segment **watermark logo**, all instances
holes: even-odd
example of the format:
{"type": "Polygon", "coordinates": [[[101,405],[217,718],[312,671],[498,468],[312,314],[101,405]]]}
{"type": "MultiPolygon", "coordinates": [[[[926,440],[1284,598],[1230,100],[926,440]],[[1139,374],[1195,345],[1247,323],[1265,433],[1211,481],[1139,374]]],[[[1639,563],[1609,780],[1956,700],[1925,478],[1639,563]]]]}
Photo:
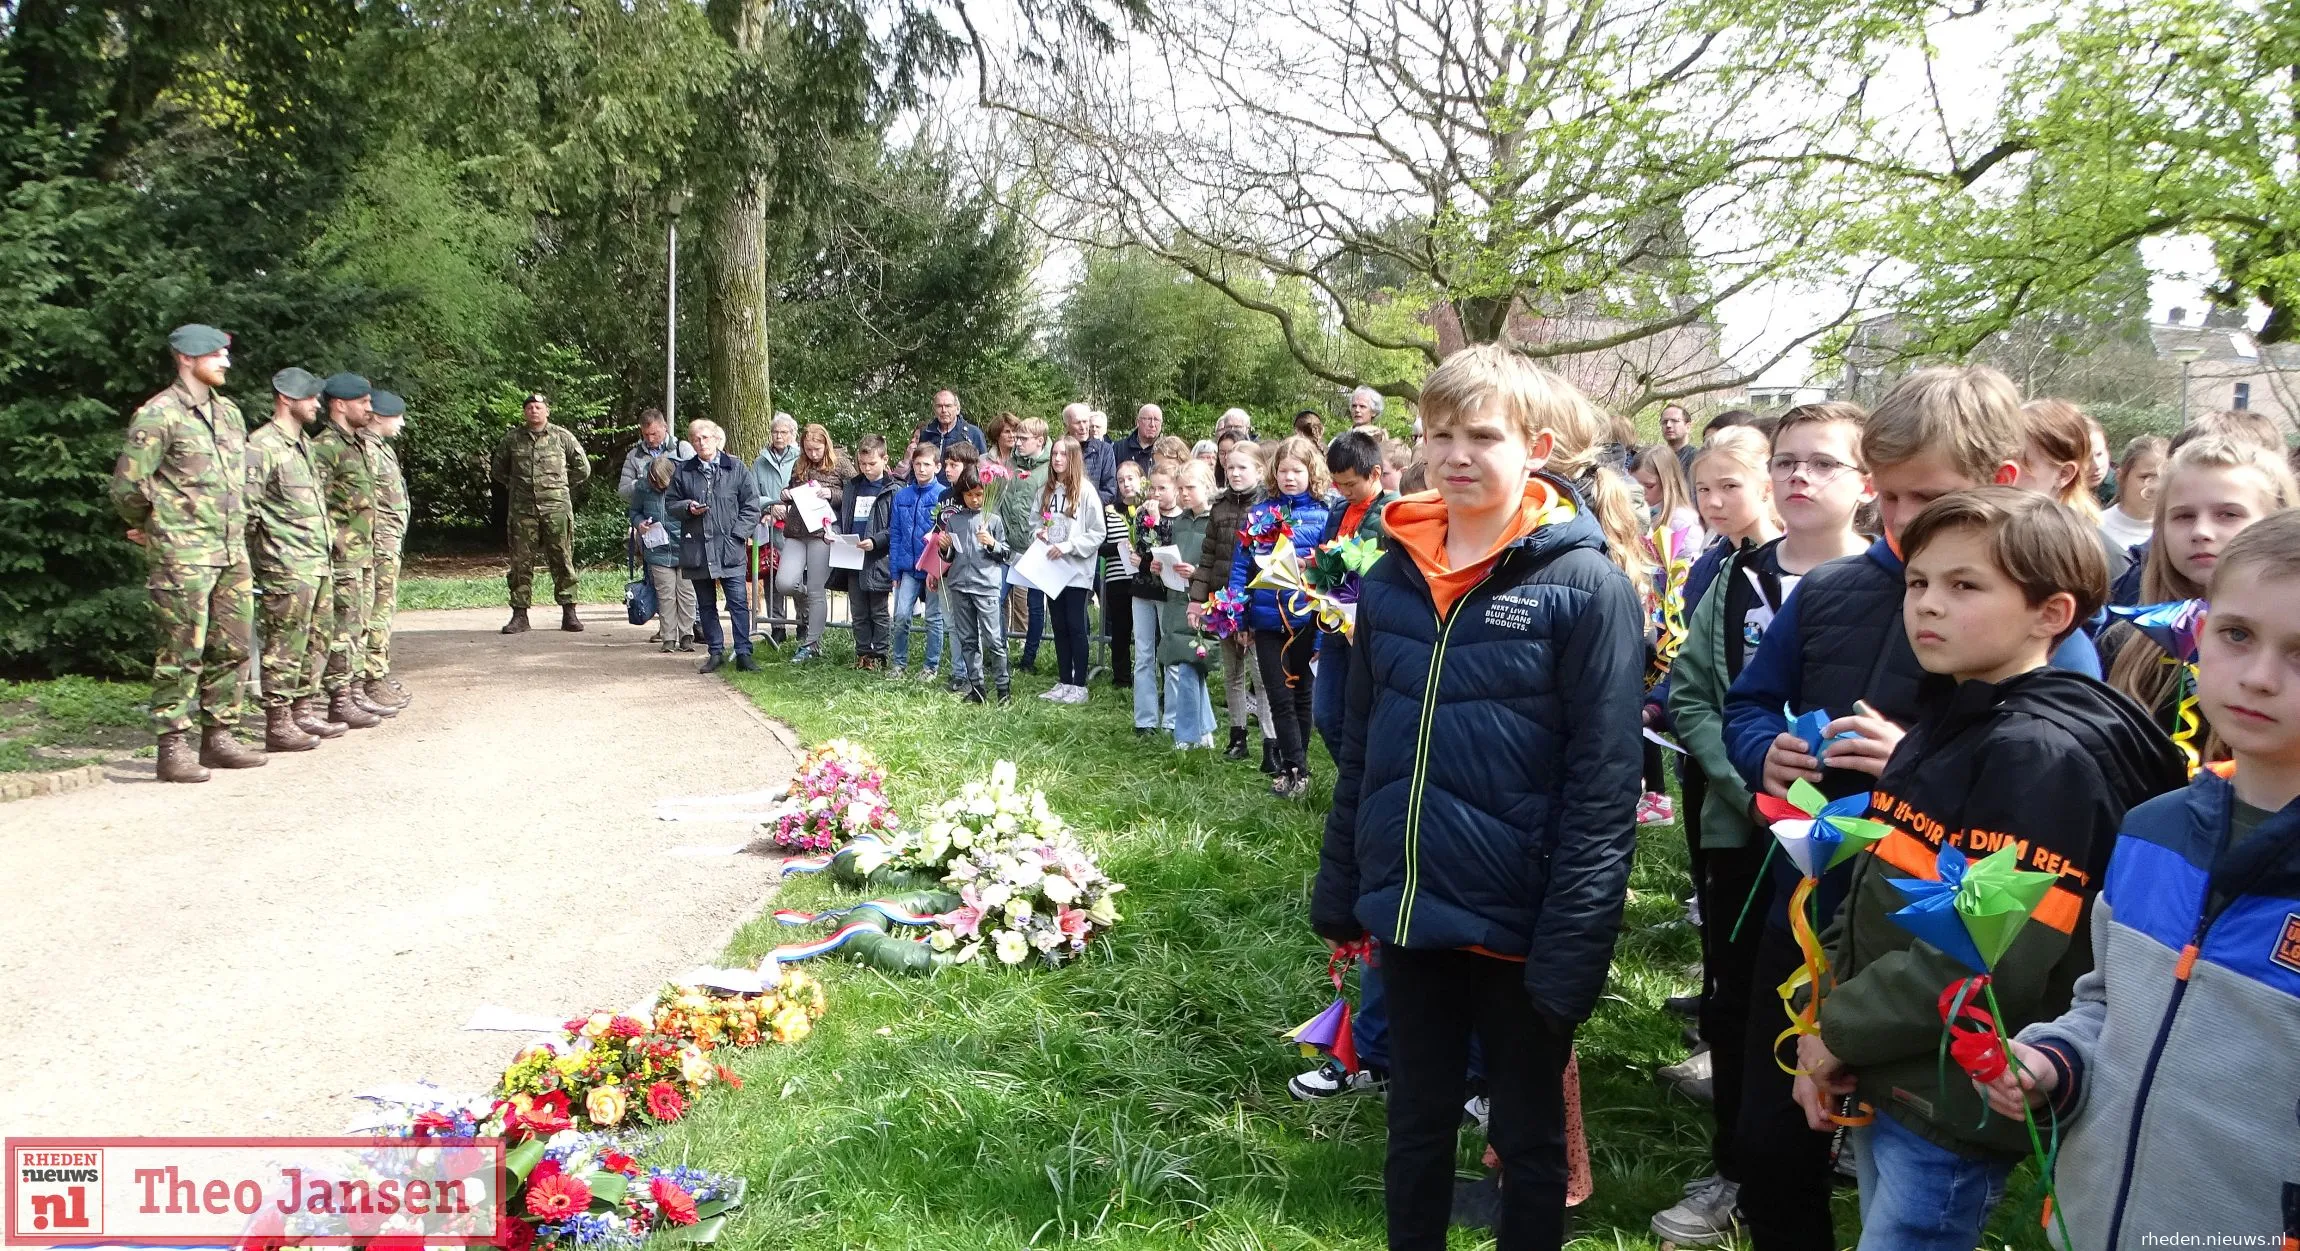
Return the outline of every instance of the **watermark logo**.
{"type": "Polygon", "coordinates": [[[499,1139],[381,1138],[123,1138],[13,1138],[5,1141],[6,1246],[70,1246],[117,1242],[188,1246],[254,1242],[278,1245],[353,1246],[388,1238],[451,1246],[494,1243],[504,1216],[505,1152],[499,1139]]]}

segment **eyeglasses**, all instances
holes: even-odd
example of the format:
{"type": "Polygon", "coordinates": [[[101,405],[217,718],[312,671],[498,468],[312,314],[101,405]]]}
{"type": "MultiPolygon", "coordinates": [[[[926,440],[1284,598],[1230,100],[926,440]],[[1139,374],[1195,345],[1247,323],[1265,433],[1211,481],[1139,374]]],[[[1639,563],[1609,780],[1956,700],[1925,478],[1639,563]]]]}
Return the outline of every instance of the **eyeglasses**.
{"type": "Polygon", "coordinates": [[[1806,458],[1785,455],[1774,457],[1770,462],[1770,474],[1776,478],[1787,478],[1801,474],[1812,482],[1827,482],[1852,469],[1852,466],[1821,456],[1806,458]]]}

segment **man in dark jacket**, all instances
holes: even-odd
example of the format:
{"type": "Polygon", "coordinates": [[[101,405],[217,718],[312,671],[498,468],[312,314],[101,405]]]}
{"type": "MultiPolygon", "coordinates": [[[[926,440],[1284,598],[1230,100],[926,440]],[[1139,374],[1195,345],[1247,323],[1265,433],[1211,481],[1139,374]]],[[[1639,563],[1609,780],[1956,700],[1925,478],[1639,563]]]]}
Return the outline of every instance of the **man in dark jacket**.
{"type": "Polygon", "coordinates": [[[980,455],[987,451],[986,439],[981,429],[967,420],[963,414],[958,397],[948,389],[937,392],[933,400],[934,418],[917,432],[912,444],[926,443],[935,447],[938,454],[953,443],[965,441],[980,455]]]}
{"type": "Polygon", "coordinates": [[[1595,473],[1585,429],[1580,447],[1525,418],[1537,407],[1498,402],[1503,395],[1571,389],[1508,351],[1490,346],[1461,351],[1431,374],[1422,396],[1439,496],[1398,500],[1384,511],[1394,549],[1363,577],[1338,773],[1310,910],[1314,930],[1336,945],[1373,936],[1390,1003],[1392,1056],[1385,1183],[1390,1247],[1443,1247],[1471,1037],[1481,1045],[1491,1106],[1490,1140],[1502,1163],[1499,1245],[1514,1249],[1562,1245],[1566,1178],[1563,1073],[1575,1028],[1592,1013],[1607,976],[1624,904],[1641,782],[1642,609],[1578,486],[1539,470],[1545,461],[1580,476],[1595,473]]]}
{"type": "Polygon", "coordinates": [[[1110,502],[1120,498],[1116,472],[1116,458],[1111,443],[1093,436],[1091,428],[1091,407],[1083,403],[1074,403],[1063,408],[1063,419],[1067,436],[1077,441],[1081,449],[1081,461],[1087,478],[1101,501],[1110,502]]]}
{"type": "Polygon", "coordinates": [[[1114,444],[1114,462],[1131,461],[1140,468],[1146,480],[1155,463],[1153,448],[1163,430],[1162,408],[1154,404],[1144,404],[1138,412],[1136,429],[1128,436],[1114,444]]]}
{"type": "Polygon", "coordinates": [[[716,592],[723,590],[727,600],[738,670],[755,671],[747,594],[748,548],[764,510],[748,467],[723,451],[724,431],[714,423],[700,420],[690,428],[697,454],[679,465],[665,498],[666,511],[682,528],[681,570],[697,589],[698,620],[709,654],[698,671],[711,674],[724,664],[726,644],[718,619],[716,592]]]}

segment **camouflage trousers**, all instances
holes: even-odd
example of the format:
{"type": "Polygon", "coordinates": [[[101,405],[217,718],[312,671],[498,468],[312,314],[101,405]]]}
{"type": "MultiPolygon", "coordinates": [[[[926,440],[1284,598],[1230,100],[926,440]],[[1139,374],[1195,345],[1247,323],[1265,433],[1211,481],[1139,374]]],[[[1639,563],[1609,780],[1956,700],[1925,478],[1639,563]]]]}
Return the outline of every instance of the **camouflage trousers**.
{"type": "Polygon", "coordinates": [[[324,631],[315,626],[313,633],[313,665],[321,675],[321,686],[330,694],[343,689],[362,670],[368,610],[373,598],[374,571],[370,565],[349,568],[337,567],[333,572],[330,592],[331,610],[324,631]]]}
{"type": "Polygon", "coordinates": [[[316,612],[324,599],[329,577],[324,570],[305,574],[282,571],[266,571],[259,576],[257,601],[261,631],[261,702],[266,708],[284,705],[294,700],[318,695],[320,673],[309,665],[316,612]]]}
{"type": "Polygon", "coordinates": [[[510,607],[521,610],[531,606],[534,566],[539,556],[547,562],[552,577],[555,601],[563,606],[576,603],[577,577],[572,554],[572,513],[563,511],[544,514],[515,506],[509,519],[510,568],[507,577],[510,607]]]}
{"type": "Polygon", "coordinates": [[[223,567],[159,564],[152,567],[147,584],[161,638],[153,669],[152,722],[161,733],[188,731],[196,724],[233,727],[243,712],[243,667],[250,656],[254,609],[252,570],[243,562],[223,567]]]}
{"type": "Polygon", "coordinates": [[[390,642],[396,607],[397,585],[402,559],[397,550],[387,552],[378,547],[372,566],[372,591],[365,634],[363,678],[381,680],[390,673],[390,642]]]}

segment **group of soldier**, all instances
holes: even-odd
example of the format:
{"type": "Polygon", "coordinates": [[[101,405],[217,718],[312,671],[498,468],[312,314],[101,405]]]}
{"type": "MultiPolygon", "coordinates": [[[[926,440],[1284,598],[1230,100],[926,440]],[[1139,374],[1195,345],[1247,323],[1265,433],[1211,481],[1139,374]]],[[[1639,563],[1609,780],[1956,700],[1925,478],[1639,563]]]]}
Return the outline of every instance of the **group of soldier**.
{"type": "Polygon", "coordinates": [[[391,672],[390,637],[401,550],[411,509],[393,440],[405,422],[405,402],[355,374],[337,373],[323,380],[300,368],[284,368],[272,378],[273,410],[265,425],[248,432],[237,405],[219,393],[230,367],[230,336],[212,326],[179,326],[169,337],[177,381],[141,406],[131,420],[110,487],[114,505],[148,555],[150,594],[160,632],[151,713],[158,735],[158,778],[165,782],[204,782],[210,769],[264,765],[267,751],[301,751],[397,714],[410,697],[391,672]],[[261,617],[260,697],[266,725],[261,750],[234,737],[246,700],[243,674],[261,617]]]}

